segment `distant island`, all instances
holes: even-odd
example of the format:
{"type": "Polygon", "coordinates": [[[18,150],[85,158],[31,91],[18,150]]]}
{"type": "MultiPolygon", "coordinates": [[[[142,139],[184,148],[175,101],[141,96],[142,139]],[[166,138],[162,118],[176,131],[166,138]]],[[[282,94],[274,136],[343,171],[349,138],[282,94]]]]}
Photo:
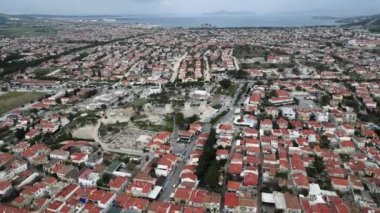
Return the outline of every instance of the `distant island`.
{"type": "Polygon", "coordinates": [[[316,19],[331,20],[340,20],[344,18],[341,17],[327,16],[315,16],[311,18],[316,19]]]}
{"type": "Polygon", "coordinates": [[[253,12],[249,11],[228,11],[220,10],[222,11],[217,11],[206,13],[201,14],[201,16],[252,16],[257,15],[253,12]]]}

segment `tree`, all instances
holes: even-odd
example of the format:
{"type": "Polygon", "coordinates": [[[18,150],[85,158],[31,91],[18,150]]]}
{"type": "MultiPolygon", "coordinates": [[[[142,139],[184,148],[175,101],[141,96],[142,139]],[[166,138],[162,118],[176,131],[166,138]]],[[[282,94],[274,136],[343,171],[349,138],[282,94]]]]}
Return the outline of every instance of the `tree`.
{"type": "Polygon", "coordinates": [[[325,170],[325,166],[322,158],[317,156],[315,156],[314,166],[318,173],[320,173],[324,171],[325,170]]]}
{"type": "Polygon", "coordinates": [[[231,81],[228,79],[223,79],[223,80],[219,82],[220,86],[225,89],[228,89],[231,85],[231,81]]]}
{"type": "Polygon", "coordinates": [[[129,163],[128,161],[128,165],[127,163],[126,167],[128,171],[132,171],[136,168],[136,164],[130,161],[129,163]]]}
{"type": "Polygon", "coordinates": [[[340,154],[340,157],[343,162],[348,162],[350,160],[350,156],[347,154],[340,154]]]}
{"type": "Polygon", "coordinates": [[[1,128],[0,129],[0,133],[5,133],[11,128],[7,126],[6,126],[1,128]]]}
{"type": "Polygon", "coordinates": [[[205,185],[210,187],[210,188],[214,189],[218,187],[219,177],[219,166],[217,161],[213,161],[211,165],[208,169],[205,175],[204,179],[205,185]]]}
{"type": "Polygon", "coordinates": [[[97,186],[102,187],[108,187],[108,184],[112,178],[112,175],[108,174],[109,173],[104,173],[101,178],[97,181],[97,186]]]}
{"type": "Polygon", "coordinates": [[[321,98],[321,105],[324,106],[329,105],[331,99],[329,95],[323,95],[321,98]]]}
{"type": "Polygon", "coordinates": [[[198,177],[201,181],[203,180],[210,166],[211,162],[213,162],[215,159],[216,151],[213,146],[215,145],[216,141],[216,133],[215,129],[211,129],[211,130],[207,139],[204,147],[204,151],[199,160],[196,173],[198,177]]]}
{"type": "Polygon", "coordinates": [[[197,115],[195,114],[192,116],[185,119],[190,123],[193,123],[199,120],[201,118],[197,115]]]}
{"type": "Polygon", "coordinates": [[[17,129],[16,130],[15,135],[17,139],[21,140],[25,138],[26,131],[24,129],[20,128],[19,128],[17,129]]]}
{"type": "Polygon", "coordinates": [[[329,148],[329,145],[330,141],[329,141],[327,136],[326,135],[322,135],[321,137],[320,144],[320,148],[329,148]]]}
{"type": "Polygon", "coordinates": [[[75,115],[73,113],[69,113],[68,116],[67,116],[70,122],[75,118],[75,115]]]}
{"type": "Polygon", "coordinates": [[[161,104],[165,104],[169,103],[170,99],[170,97],[168,93],[164,92],[157,94],[152,94],[148,97],[150,97],[152,101],[157,102],[161,104]]]}
{"type": "Polygon", "coordinates": [[[56,98],[55,101],[57,104],[62,104],[61,98],[56,98]]]}
{"type": "Polygon", "coordinates": [[[237,70],[239,71],[229,71],[228,74],[230,76],[237,79],[247,79],[248,77],[248,73],[246,71],[242,70],[237,70]]]}
{"type": "Polygon", "coordinates": [[[183,129],[182,128],[184,127],[186,123],[184,116],[184,114],[182,113],[176,113],[175,116],[175,122],[177,126],[178,124],[179,128],[183,129]]]}
{"type": "Polygon", "coordinates": [[[32,114],[37,114],[38,112],[38,110],[34,108],[33,108],[28,111],[32,114]]]}

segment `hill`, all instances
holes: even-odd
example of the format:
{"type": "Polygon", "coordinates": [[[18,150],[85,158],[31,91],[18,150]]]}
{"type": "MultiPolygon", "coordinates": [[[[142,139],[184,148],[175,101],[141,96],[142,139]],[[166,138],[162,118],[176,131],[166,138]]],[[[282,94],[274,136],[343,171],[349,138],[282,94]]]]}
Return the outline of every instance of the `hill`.
{"type": "Polygon", "coordinates": [[[367,29],[372,32],[379,33],[380,33],[380,14],[374,14],[376,15],[363,16],[347,18],[341,19],[336,22],[343,24],[341,25],[344,27],[363,27],[367,29]]]}
{"type": "Polygon", "coordinates": [[[8,19],[8,16],[4,14],[0,14],[0,26],[5,24],[8,19]]]}

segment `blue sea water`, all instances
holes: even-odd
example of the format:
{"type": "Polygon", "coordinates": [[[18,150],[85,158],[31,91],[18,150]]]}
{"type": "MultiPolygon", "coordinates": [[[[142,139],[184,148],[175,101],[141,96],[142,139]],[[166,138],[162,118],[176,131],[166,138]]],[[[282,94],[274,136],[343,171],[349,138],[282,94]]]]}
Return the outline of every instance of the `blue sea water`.
{"type": "Polygon", "coordinates": [[[117,22],[121,23],[140,24],[149,24],[158,25],[164,27],[182,27],[186,28],[199,27],[206,23],[216,27],[291,27],[314,26],[328,26],[337,25],[334,20],[326,19],[316,19],[311,16],[288,14],[280,14],[282,15],[260,16],[241,16],[237,15],[231,16],[208,16],[186,17],[145,17],[123,18],[118,18],[117,22]]]}

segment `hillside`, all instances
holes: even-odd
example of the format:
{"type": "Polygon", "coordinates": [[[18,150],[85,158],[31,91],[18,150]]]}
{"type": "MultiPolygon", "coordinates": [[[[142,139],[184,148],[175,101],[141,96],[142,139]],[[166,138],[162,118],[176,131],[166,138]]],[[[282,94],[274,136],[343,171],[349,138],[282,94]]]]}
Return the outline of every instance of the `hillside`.
{"type": "Polygon", "coordinates": [[[8,19],[8,16],[4,14],[0,14],[0,26],[5,24],[8,19]]]}
{"type": "Polygon", "coordinates": [[[378,33],[380,26],[380,14],[376,14],[374,15],[366,16],[354,17],[341,19],[336,22],[343,24],[341,25],[344,27],[364,27],[371,31],[377,31],[378,33]]]}

